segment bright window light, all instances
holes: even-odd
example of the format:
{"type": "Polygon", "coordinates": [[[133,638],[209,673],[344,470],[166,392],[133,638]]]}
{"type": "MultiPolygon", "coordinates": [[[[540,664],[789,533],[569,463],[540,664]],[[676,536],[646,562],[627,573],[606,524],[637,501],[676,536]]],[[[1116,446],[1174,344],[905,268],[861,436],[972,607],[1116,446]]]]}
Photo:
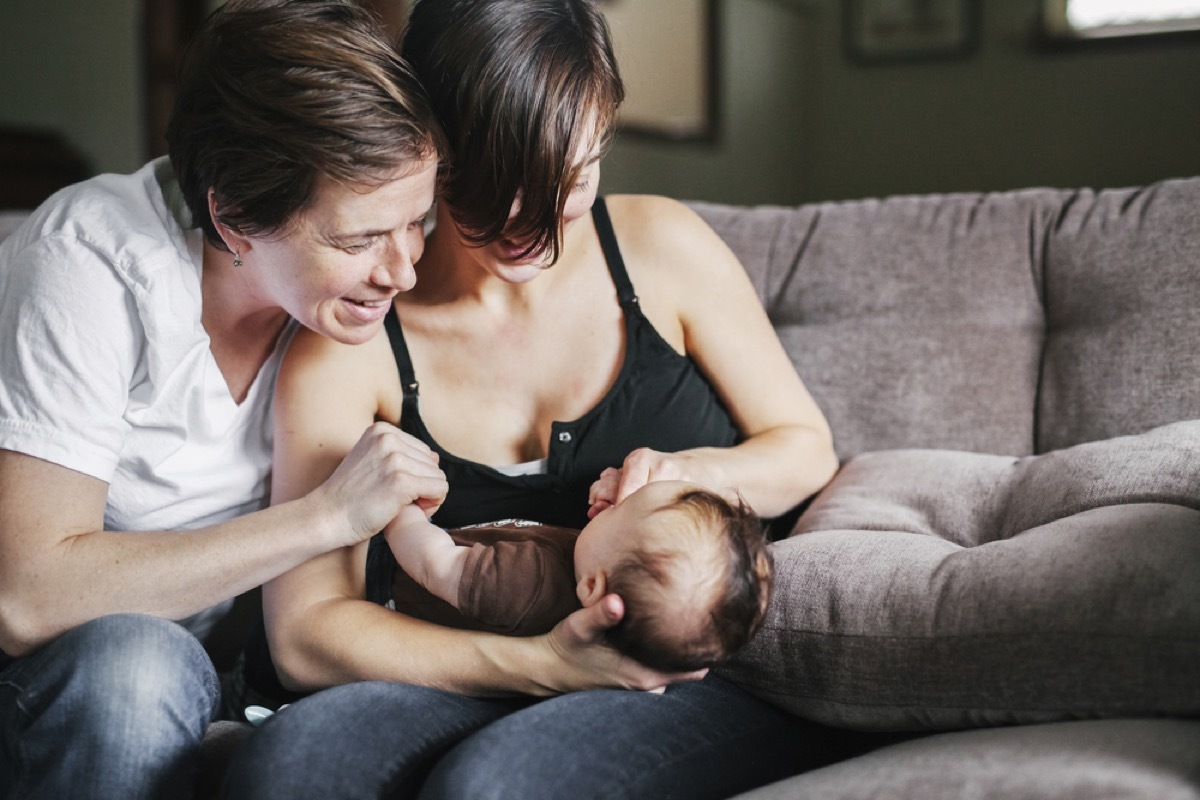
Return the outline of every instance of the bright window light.
{"type": "Polygon", "coordinates": [[[1059,4],[1068,29],[1079,35],[1120,35],[1192,29],[1200,28],[1200,0],[1060,0],[1059,4]]]}

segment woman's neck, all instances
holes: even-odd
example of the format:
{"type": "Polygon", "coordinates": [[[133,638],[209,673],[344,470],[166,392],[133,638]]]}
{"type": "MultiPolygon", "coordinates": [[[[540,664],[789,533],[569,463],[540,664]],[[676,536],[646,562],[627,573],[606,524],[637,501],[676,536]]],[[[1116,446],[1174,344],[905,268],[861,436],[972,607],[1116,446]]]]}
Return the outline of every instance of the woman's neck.
{"type": "Polygon", "coordinates": [[[201,322],[210,340],[210,348],[234,400],[239,403],[245,398],[250,386],[273,351],[287,319],[287,312],[276,304],[266,300],[249,267],[233,267],[231,255],[219,250],[206,241],[204,245],[203,268],[201,278],[202,309],[201,322]]]}
{"type": "Polygon", "coordinates": [[[439,207],[437,225],[427,240],[424,254],[416,266],[418,277],[416,288],[399,299],[402,303],[409,300],[422,305],[435,305],[465,301],[496,309],[538,307],[540,299],[554,292],[559,281],[571,271],[572,255],[571,239],[580,235],[580,230],[569,230],[565,239],[563,257],[555,264],[538,272],[531,279],[518,281],[506,280],[484,267],[479,260],[480,254],[458,235],[452,219],[444,209],[439,207]]]}

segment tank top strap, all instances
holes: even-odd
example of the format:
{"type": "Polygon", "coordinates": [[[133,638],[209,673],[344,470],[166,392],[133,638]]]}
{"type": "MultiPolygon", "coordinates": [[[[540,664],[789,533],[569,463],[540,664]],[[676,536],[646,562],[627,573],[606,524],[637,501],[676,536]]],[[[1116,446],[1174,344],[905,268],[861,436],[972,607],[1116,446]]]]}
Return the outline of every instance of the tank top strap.
{"type": "Polygon", "coordinates": [[[605,198],[597,196],[592,208],[592,214],[599,241],[610,273],[622,304],[630,303],[637,304],[638,299],[628,275],[606,205],[605,198]]]}
{"type": "Polygon", "coordinates": [[[410,355],[403,334],[398,315],[394,310],[385,317],[385,326],[400,376],[405,404],[415,400],[419,393],[419,383],[416,378],[410,355]]]}

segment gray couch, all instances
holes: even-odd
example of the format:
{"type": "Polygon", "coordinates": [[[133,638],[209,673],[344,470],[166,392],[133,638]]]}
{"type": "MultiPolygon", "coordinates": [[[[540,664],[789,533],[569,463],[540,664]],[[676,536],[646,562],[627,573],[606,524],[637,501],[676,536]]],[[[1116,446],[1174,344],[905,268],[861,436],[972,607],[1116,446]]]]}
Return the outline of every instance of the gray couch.
{"type": "Polygon", "coordinates": [[[788,711],[840,728],[911,733],[905,740],[743,795],[744,800],[887,798],[1200,798],[1200,178],[1119,191],[1029,191],[897,198],[785,208],[694,205],[744,263],[796,367],[830,420],[843,468],[774,548],[779,579],[763,631],[722,673],[788,711]]]}
{"type": "MultiPolygon", "coordinates": [[[[1036,190],[998,194],[912,197],[783,208],[694,205],[743,261],[794,363],[831,422],[844,467],[774,548],[779,579],[764,630],[722,673],[768,700],[805,717],[846,730],[898,733],[892,743],[744,795],[742,800],[1032,798],[1200,798],[1200,300],[1200,182],[1198,178],[1115,192],[1036,190]]],[[[209,738],[210,778],[240,730],[226,725],[209,738]]]]}

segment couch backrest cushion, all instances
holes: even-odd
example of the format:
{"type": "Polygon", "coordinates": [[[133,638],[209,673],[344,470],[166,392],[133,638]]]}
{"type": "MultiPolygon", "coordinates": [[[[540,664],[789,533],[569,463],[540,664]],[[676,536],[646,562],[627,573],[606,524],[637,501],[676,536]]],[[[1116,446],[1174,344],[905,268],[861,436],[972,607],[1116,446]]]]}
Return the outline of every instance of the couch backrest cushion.
{"type": "MultiPolygon", "coordinates": [[[[1174,421],[1200,418],[1200,178],[1165,181],[1140,189],[1093,191],[1031,190],[993,194],[934,195],[806,205],[795,208],[692,204],[742,260],[798,371],[829,418],[843,459],[868,450],[924,446],[1020,456],[1147,430],[1174,421]]],[[[0,241],[27,216],[27,211],[0,213],[0,241]]]]}
{"type": "Polygon", "coordinates": [[[1200,179],[1165,181],[1145,188],[1096,193],[1084,191],[1071,195],[1047,238],[1045,280],[1047,319],[1042,385],[1038,406],[1037,440],[1039,452],[1146,430],[1161,424],[1200,417],[1200,179]]]}
{"type": "Polygon", "coordinates": [[[951,449],[1020,456],[1110,436],[1137,433],[1163,423],[1200,416],[1200,373],[1195,346],[1200,338],[1200,180],[1169,181],[1141,190],[1093,192],[1040,189],[1001,193],[914,196],[783,208],[692,204],[742,260],[795,366],[831,422],[839,454],[844,458],[869,450],[913,447],[951,449]]]}
{"type": "Polygon", "coordinates": [[[795,366],[831,422],[839,455],[845,458],[867,450],[926,447],[1026,456],[1033,451],[1035,406],[1044,317],[1040,302],[1042,231],[1058,209],[1058,194],[1037,191],[1011,194],[908,197],[804,206],[799,208],[695,206],[743,261],[795,366]]]}

